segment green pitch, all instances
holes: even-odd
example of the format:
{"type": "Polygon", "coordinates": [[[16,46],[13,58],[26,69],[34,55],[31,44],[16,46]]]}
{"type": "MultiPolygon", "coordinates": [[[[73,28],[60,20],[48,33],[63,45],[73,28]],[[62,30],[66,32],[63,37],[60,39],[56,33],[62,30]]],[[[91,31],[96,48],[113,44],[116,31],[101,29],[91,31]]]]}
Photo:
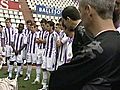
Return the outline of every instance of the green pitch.
{"type": "MultiPolygon", "coordinates": [[[[36,70],[34,69],[32,69],[31,78],[29,81],[24,81],[25,75],[26,70],[24,70],[24,72],[23,77],[19,77],[18,82],[18,87],[19,89],[17,90],[39,90],[37,89],[41,88],[41,83],[34,85],[30,84],[34,81],[36,74],[36,70]]],[[[4,69],[0,70],[0,78],[5,78],[9,75],[6,74],[7,72],[6,73],[7,69],[2,68],[4,69]]],[[[14,75],[13,74],[13,76],[14,76],[14,75]]],[[[42,77],[42,76],[41,75],[41,77],[42,77]]],[[[40,79],[40,81],[41,81],[41,80],[40,79]]]]}

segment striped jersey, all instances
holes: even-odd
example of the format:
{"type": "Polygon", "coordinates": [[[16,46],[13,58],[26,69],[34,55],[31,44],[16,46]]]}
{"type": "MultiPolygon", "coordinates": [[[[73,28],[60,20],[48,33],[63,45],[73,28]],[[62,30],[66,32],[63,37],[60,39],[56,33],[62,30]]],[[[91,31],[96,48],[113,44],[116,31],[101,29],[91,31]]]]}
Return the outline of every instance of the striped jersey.
{"type": "Polygon", "coordinates": [[[13,27],[7,28],[7,27],[2,31],[4,32],[5,44],[7,45],[11,45],[11,41],[12,37],[15,32],[15,29],[13,27]]]}
{"type": "Polygon", "coordinates": [[[20,50],[23,45],[26,44],[27,44],[27,37],[22,33],[15,33],[13,36],[11,41],[14,45],[14,49],[16,50],[20,50]]]}
{"type": "Polygon", "coordinates": [[[54,32],[50,33],[48,31],[47,35],[46,40],[45,53],[44,53],[46,57],[51,57],[52,55],[52,53],[56,53],[56,43],[58,39],[59,41],[59,34],[58,36],[57,32],[53,31],[54,32]]]}
{"type": "MultiPolygon", "coordinates": [[[[41,30],[37,32],[37,38],[42,38],[40,39],[45,40],[47,36],[47,31],[43,30],[41,30]]],[[[45,43],[40,43],[39,45],[38,43],[38,48],[41,49],[45,49],[45,43]]]]}
{"type": "Polygon", "coordinates": [[[3,34],[5,33],[1,32],[0,33],[0,45],[1,47],[3,42],[4,43],[3,41],[2,43],[2,39],[4,39],[4,35],[3,34]]]}
{"type": "Polygon", "coordinates": [[[30,33],[30,30],[28,29],[24,29],[23,32],[26,36],[30,33]]]}
{"type": "Polygon", "coordinates": [[[34,33],[30,32],[27,37],[27,52],[30,53],[36,53],[38,48],[38,44],[36,42],[37,33],[36,32],[34,33]]]}
{"type": "Polygon", "coordinates": [[[57,59],[61,61],[65,61],[65,59],[66,55],[65,57],[66,53],[65,55],[66,51],[65,51],[67,47],[68,46],[66,46],[69,39],[66,35],[64,31],[61,31],[59,35],[60,35],[60,40],[62,44],[58,49],[58,58],[57,59]]]}
{"type": "Polygon", "coordinates": [[[69,62],[72,58],[73,57],[72,48],[73,38],[70,38],[70,36],[67,42],[67,46],[66,53],[65,63],[69,62]]]}

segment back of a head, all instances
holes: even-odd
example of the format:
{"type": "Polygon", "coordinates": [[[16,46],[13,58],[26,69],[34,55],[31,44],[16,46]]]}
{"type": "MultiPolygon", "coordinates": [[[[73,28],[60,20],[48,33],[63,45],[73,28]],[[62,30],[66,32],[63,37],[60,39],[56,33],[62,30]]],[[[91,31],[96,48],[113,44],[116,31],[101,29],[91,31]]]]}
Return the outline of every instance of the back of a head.
{"type": "Polygon", "coordinates": [[[73,20],[79,20],[80,18],[80,14],[77,8],[73,6],[69,6],[65,8],[62,12],[62,18],[67,19],[67,17],[68,17],[73,20]]]}
{"type": "Polygon", "coordinates": [[[41,18],[43,19],[39,22],[41,23],[45,23],[46,25],[47,21],[45,18],[41,18]]]}
{"type": "Polygon", "coordinates": [[[89,5],[95,9],[99,16],[103,19],[112,19],[113,17],[113,13],[115,5],[115,0],[79,0],[80,2],[79,1],[80,4],[78,5],[82,6],[89,5]]]}

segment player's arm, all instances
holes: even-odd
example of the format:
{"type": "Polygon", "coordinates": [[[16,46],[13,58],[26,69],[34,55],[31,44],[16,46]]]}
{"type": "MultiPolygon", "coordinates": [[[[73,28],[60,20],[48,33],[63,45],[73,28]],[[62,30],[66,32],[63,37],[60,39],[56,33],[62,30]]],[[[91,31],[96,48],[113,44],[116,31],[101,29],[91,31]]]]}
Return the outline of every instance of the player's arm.
{"type": "Polygon", "coordinates": [[[20,49],[18,52],[20,53],[27,45],[28,44],[24,44],[20,49]]]}
{"type": "Polygon", "coordinates": [[[36,41],[36,43],[46,43],[46,40],[40,39],[42,38],[37,38],[36,41]]]}

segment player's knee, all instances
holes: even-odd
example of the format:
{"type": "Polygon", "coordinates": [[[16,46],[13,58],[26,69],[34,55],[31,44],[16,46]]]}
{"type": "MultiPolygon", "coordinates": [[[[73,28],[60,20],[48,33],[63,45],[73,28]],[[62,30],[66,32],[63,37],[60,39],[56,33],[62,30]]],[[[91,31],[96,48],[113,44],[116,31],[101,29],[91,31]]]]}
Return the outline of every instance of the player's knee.
{"type": "Polygon", "coordinates": [[[10,65],[13,65],[14,63],[14,61],[10,61],[10,65]]]}

